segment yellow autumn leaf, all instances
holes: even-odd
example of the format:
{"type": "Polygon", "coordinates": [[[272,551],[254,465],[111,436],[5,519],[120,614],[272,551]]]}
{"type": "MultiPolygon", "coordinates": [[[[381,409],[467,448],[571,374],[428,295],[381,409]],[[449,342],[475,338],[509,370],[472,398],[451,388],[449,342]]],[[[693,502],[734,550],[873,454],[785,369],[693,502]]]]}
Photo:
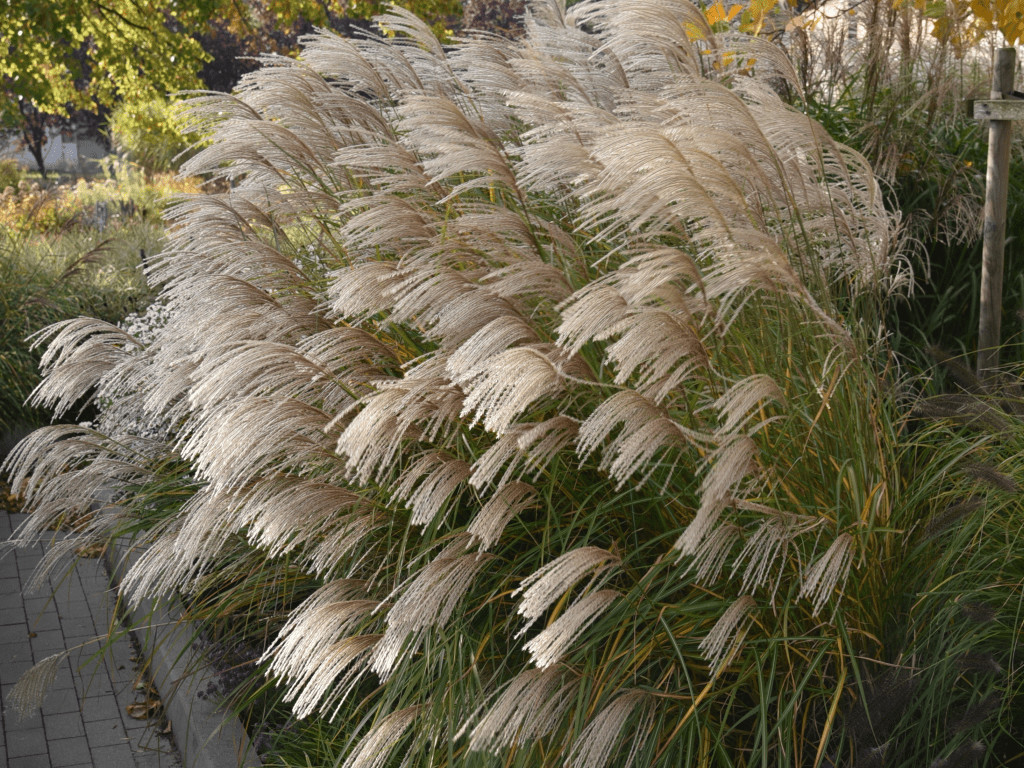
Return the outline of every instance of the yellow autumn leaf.
{"type": "Polygon", "coordinates": [[[740,26],[741,31],[751,34],[758,35],[763,28],[766,16],[777,4],[778,0],[750,0],[749,6],[743,16],[743,22],[740,26]]]}
{"type": "Polygon", "coordinates": [[[995,11],[997,19],[996,24],[1006,39],[1007,44],[1016,45],[1024,36],[1024,2],[1020,0],[995,0],[995,11]]]}
{"type": "Polygon", "coordinates": [[[993,21],[993,9],[989,0],[971,0],[970,5],[970,9],[974,16],[981,21],[991,25],[993,21]]]}
{"type": "Polygon", "coordinates": [[[743,11],[743,6],[738,4],[733,4],[727,11],[722,1],[723,0],[719,0],[704,10],[704,14],[709,24],[713,26],[718,23],[726,23],[730,21],[743,11]]]}
{"type": "MultiPolygon", "coordinates": [[[[706,36],[704,31],[698,25],[691,22],[686,22],[684,26],[687,37],[691,42],[702,40],[705,40],[706,36]]],[[[700,52],[703,54],[706,52],[702,51],[700,52]]]]}

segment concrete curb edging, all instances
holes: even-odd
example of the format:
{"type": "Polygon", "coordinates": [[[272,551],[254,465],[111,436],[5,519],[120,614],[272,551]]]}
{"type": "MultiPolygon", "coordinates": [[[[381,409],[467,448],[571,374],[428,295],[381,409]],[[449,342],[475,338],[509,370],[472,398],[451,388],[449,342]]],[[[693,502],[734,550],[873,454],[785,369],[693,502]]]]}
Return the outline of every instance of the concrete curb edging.
{"type": "MultiPolygon", "coordinates": [[[[176,601],[167,606],[146,598],[135,609],[129,609],[132,631],[150,664],[150,675],[163,703],[165,715],[169,719],[174,740],[182,756],[184,768],[262,768],[262,763],[238,717],[199,695],[215,675],[192,644],[198,632],[194,624],[181,620],[176,601]]],[[[108,550],[105,555],[115,584],[119,585],[124,575],[141,554],[130,540],[118,539],[114,551],[108,550]]]]}

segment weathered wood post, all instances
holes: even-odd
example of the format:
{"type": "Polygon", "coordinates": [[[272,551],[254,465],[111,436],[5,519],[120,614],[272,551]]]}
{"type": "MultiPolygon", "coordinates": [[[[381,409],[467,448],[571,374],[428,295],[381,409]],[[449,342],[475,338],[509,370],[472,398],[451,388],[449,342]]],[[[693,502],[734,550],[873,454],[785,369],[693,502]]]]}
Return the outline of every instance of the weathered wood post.
{"type": "Polygon", "coordinates": [[[990,375],[998,366],[1002,304],[1002,293],[1010,147],[1012,136],[1012,120],[1024,118],[1024,101],[1014,102],[1012,98],[1016,60],[1016,48],[1003,48],[996,51],[992,84],[991,101],[975,101],[975,119],[990,119],[983,235],[983,247],[977,368],[980,379],[990,375]]]}

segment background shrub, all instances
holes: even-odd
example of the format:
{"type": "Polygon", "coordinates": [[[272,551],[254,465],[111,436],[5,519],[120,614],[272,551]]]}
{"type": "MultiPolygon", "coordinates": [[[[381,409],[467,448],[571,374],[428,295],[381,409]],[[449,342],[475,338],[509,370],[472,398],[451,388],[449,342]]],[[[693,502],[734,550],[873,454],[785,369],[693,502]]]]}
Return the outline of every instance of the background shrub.
{"type": "Polygon", "coordinates": [[[115,106],[110,115],[108,125],[112,145],[116,152],[151,173],[175,170],[182,160],[182,156],[198,138],[183,131],[182,124],[174,102],[157,98],[142,103],[124,101],[115,106]]]}
{"type": "Polygon", "coordinates": [[[9,187],[16,189],[21,178],[21,173],[16,162],[12,159],[0,159],[0,194],[9,187]]]}

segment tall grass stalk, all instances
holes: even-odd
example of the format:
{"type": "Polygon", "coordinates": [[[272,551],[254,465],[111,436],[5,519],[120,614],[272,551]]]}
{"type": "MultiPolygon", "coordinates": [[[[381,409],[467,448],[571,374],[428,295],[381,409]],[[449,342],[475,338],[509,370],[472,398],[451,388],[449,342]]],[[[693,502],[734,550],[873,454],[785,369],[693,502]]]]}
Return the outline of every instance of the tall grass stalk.
{"type": "MultiPolygon", "coordinates": [[[[26,540],[87,499],[83,487],[122,487],[121,514],[90,516],[78,539],[104,538],[134,519],[148,548],[124,579],[128,599],[185,592],[215,617],[262,605],[263,664],[299,718],[326,718],[342,765],[824,765],[859,760],[881,748],[894,765],[920,765],[966,744],[990,718],[936,740],[951,708],[975,699],[940,660],[961,632],[931,623],[952,610],[938,595],[957,559],[915,533],[935,504],[984,482],[956,466],[985,448],[984,439],[925,433],[910,443],[878,326],[887,296],[905,284],[896,228],[867,162],[777,96],[779,83],[801,87],[788,61],[762,40],[712,34],[698,8],[675,0],[588,0],[568,9],[556,2],[533,5],[521,44],[479,35],[445,49],[419,19],[397,8],[379,20],[393,38],[309,37],[300,62],[272,57],[231,96],[209,94],[192,99],[193,126],[214,138],[182,170],[228,179],[230,192],[185,198],[171,211],[170,245],[152,270],[170,318],[151,345],[99,320],[54,325],[35,402],[62,413],[87,392],[110,404],[98,427],[41,429],[18,446],[7,465],[34,513],[18,532],[26,540]],[[877,720],[880,692],[928,672],[932,696],[877,720]],[[166,429],[155,436],[113,427],[141,422],[166,429]],[[176,500],[153,507],[169,481],[176,500]]],[[[986,490],[986,516],[1003,515],[1013,491],[986,490]]]]}

